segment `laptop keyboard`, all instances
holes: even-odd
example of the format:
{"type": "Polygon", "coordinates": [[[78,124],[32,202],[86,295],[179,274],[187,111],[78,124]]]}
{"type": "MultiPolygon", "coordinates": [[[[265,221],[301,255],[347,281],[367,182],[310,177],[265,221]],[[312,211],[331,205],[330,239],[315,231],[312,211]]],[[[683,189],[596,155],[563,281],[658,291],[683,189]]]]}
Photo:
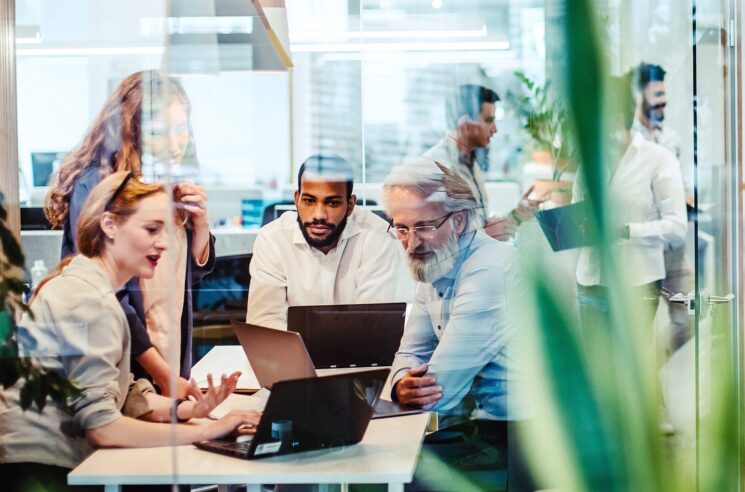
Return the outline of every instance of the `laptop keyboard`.
{"type": "Polygon", "coordinates": [[[211,440],[209,441],[203,441],[195,443],[198,448],[232,456],[245,459],[248,459],[250,455],[251,440],[239,442],[232,440],[211,440]]]}

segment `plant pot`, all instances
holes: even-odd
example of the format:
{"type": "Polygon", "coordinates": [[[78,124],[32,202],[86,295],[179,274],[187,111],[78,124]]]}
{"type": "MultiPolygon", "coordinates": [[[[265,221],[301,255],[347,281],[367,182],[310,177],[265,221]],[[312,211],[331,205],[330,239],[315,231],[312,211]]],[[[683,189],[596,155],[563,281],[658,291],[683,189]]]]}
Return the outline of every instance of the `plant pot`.
{"type": "Polygon", "coordinates": [[[534,150],[531,155],[533,162],[538,164],[542,164],[550,166],[553,166],[553,158],[549,150],[534,150]]]}
{"type": "Polygon", "coordinates": [[[533,192],[538,199],[549,200],[553,202],[558,206],[567,205],[571,203],[572,193],[571,195],[573,185],[572,181],[560,180],[537,179],[532,182],[533,188],[534,186],[533,192]]]}

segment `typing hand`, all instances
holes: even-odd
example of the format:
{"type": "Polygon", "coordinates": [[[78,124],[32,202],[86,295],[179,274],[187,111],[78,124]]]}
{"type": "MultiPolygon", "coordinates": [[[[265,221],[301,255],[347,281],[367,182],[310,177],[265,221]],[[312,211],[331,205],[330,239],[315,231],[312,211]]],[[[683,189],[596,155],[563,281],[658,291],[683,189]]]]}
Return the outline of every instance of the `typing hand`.
{"type": "Polygon", "coordinates": [[[395,388],[396,396],[399,402],[403,404],[422,408],[428,410],[434,406],[442,397],[442,387],[438,385],[435,376],[426,376],[428,369],[428,364],[423,364],[417,368],[409,370],[406,375],[396,383],[395,388]]]}
{"type": "MultiPolygon", "coordinates": [[[[197,391],[196,401],[191,402],[192,406],[190,412],[183,412],[188,414],[188,418],[202,418],[208,416],[213,409],[222,402],[234,391],[241,373],[237,371],[228,376],[221,375],[221,386],[215,387],[213,383],[213,378],[211,374],[207,375],[208,385],[208,389],[203,394],[199,389],[195,380],[191,379],[191,384],[197,391]]],[[[185,402],[185,405],[190,402],[185,402]]]]}
{"type": "Polygon", "coordinates": [[[223,437],[231,433],[236,432],[241,435],[255,433],[256,429],[261,417],[261,413],[253,410],[232,410],[219,420],[211,423],[204,426],[208,431],[205,439],[213,439],[223,437]]]}

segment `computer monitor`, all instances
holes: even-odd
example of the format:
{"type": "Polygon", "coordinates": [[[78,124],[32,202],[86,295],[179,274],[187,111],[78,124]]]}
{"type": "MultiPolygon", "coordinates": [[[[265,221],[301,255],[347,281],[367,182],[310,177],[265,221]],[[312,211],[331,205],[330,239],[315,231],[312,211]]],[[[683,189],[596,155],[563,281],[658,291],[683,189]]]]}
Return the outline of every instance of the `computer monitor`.
{"type": "Polygon", "coordinates": [[[47,186],[49,181],[50,175],[57,169],[58,169],[62,160],[66,154],[65,152],[31,152],[32,171],[33,179],[33,186],[47,186]]]}
{"type": "Polygon", "coordinates": [[[250,276],[248,271],[252,253],[216,257],[214,270],[193,287],[193,307],[196,312],[213,313],[217,311],[236,312],[242,311],[245,318],[246,306],[250,276]]]}

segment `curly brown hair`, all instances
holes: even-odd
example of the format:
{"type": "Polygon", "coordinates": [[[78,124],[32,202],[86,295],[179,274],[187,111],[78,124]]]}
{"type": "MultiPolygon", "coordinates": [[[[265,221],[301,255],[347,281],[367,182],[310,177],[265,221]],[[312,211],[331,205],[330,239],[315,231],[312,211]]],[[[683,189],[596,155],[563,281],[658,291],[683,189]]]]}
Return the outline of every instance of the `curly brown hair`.
{"type": "Polygon", "coordinates": [[[142,145],[141,122],[151,119],[163,108],[174,102],[182,103],[189,115],[190,107],[188,98],[181,84],[175,79],[161,76],[158,71],[140,71],[127,76],[111,95],[79,145],[66,156],[59,170],[51,177],[49,190],[45,198],[44,212],[52,227],[63,227],[68,215],[70,198],[75,184],[81,174],[90,166],[97,164],[102,178],[119,171],[132,171],[138,177],[141,173],[141,161],[142,145]]]}

